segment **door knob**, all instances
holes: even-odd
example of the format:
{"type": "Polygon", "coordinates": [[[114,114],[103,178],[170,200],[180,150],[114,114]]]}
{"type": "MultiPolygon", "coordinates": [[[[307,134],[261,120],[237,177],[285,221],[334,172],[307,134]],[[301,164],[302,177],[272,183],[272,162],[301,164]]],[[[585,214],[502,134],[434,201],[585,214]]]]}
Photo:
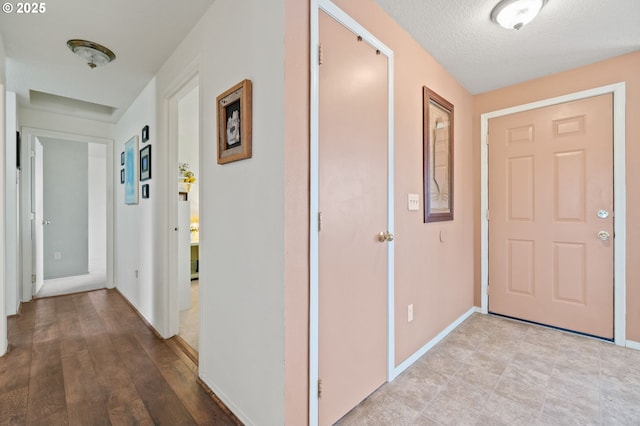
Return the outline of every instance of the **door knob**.
{"type": "Polygon", "coordinates": [[[394,236],[393,234],[388,232],[389,231],[383,231],[378,234],[378,241],[380,242],[384,242],[388,241],[389,242],[394,240],[394,236]]]}
{"type": "Polygon", "coordinates": [[[601,231],[599,232],[598,233],[598,238],[603,241],[605,241],[609,240],[610,236],[610,234],[606,231],[601,231]]]}
{"type": "Polygon", "coordinates": [[[47,220],[43,220],[42,223],[43,225],[47,225],[51,224],[51,221],[47,220]]]}

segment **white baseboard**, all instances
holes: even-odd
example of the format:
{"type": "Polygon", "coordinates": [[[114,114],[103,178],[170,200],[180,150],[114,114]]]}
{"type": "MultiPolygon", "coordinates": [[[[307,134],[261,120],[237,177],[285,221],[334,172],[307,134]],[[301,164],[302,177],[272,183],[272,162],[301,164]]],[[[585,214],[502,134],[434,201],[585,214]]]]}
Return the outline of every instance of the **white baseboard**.
{"type": "Polygon", "coordinates": [[[460,324],[474,313],[479,312],[477,307],[473,307],[462,315],[427,343],[394,369],[392,379],[398,376],[438,343],[454,330],[460,324]]]}
{"type": "Polygon", "coordinates": [[[640,343],[638,342],[633,341],[629,340],[626,340],[625,346],[630,349],[639,350],[640,350],[640,343]]]}

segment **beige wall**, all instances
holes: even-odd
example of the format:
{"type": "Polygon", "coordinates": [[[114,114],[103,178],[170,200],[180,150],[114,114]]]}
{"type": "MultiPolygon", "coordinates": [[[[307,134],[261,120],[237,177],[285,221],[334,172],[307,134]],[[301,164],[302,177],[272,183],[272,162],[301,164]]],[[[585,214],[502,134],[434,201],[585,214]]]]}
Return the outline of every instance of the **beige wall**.
{"type": "MultiPolygon", "coordinates": [[[[473,109],[473,97],[380,8],[373,0],[340,0],[335,3],[344,10],[395,52],[395,128],[396,300],[396,365],[402,362],[473,306],[473,247],[470,241],[473,235],[473,166],[471,125],[473,109]],[[425,84],[455,105],[455,221],[424,225],[421,212],[407,212],[407,193],[418,193],[423,204],[422,187],[422,88],[425,84]],[[407,323],[407,304],[414,304],[414,322],[407,323]],[[445,242],[440,242],[441,232],[445,242]]],[[[286,424],[305,424],[308,417],[308,330],[309,272],[308,268],[309,166],[309,38],[309,5],[295,0],[286,0],[285,115],[285,162],[286,335],[285,364],[286,424]]]]}
{"type": "Polygon", "coordinates": [[[402,362],[473,306],[473,247],[469,242],[473,234],[473,168],[471,124],[473,97],[372,0],[340,0],[335,3],[394,51],[395,69],[395,97],[394,101],[395,115],[395,252],[396,366],[402,362]],[[424,224],[422,212],[407,211],[407,193],[418,193],[423,204],[423,169],[422,88],[425,84],[455,105],[455,170],[455,221],[424,224]],[[414,322],[407,323],[407,306],[414,304],[414,322]],[[440,242],[441,232],[445,243],[440,242]]]}
{"type": "Polygon", "coordinates": [[[483,113],[619,82],[626,82],[626,164],[627,178],[626,182],[627,208],[627,277],[627,339],[640,342],[640,264],[637,260],[640,256],[640,224],[636,219],[640,214],[640,168],[636,167],[640,156],[640,81],[640,52],[633,53],[561,73],[475,96],[473,124],[474,210],[475,283],[474,300],[476,306],[480,306],[480,188],[480,115],[483,113]]]}
{"type": "Polygon", "coordinates": [[[284,179],[285,263],[285,425],[305,425],[308,419],[309,299],[309,104],[309,42],[309,2],[296,0],[285,0],[285,139],[284,143],[285,169],[284,179]]]}

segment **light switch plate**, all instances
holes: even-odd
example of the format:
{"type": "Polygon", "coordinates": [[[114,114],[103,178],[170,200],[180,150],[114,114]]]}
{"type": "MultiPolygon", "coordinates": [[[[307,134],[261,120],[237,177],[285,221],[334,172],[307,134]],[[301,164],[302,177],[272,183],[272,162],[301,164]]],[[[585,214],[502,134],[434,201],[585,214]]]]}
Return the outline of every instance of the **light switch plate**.
{"type": "Polygon", "coordinates": [[[411,211],[419,211],[420,207],[419,194],[410,194],[412,193],[408,194],[408,210],[411,211]]]}

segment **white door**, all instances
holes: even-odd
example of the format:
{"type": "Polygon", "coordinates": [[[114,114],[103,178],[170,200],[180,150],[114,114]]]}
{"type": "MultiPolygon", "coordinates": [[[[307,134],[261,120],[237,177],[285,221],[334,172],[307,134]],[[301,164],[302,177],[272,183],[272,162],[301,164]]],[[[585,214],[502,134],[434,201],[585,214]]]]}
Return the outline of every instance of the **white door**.
{"type": "Polygon", "coordinates": [[[34,255],[33,262],[33,270],[36,278],[32,290],[34,295],[38,293],[42,287],[44,280],[43,276],[44,274],[44,226],[47,226],[43,214],[43,205],[44,193],[43,188],[44,184],[43,177],[43,144],[35,137],[34,146],[34,157],[32,157],[32,178],[31,182],[32,186],[31,197],[32,219],[32,232],[33,238],[32,243],[32,247],[34,255]]]}

